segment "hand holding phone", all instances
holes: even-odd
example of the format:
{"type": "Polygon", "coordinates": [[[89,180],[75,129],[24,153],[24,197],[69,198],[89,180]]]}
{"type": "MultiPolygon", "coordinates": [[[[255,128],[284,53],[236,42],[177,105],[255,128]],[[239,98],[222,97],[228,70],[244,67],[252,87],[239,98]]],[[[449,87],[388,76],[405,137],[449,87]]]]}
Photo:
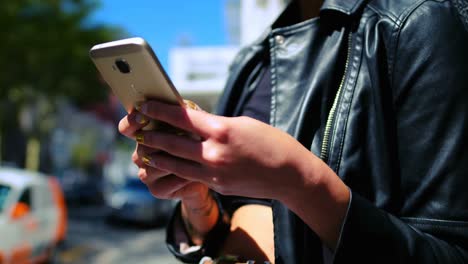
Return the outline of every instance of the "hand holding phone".
{"type": "MultiPolygon", "coordinates": [[[[90,56],[100,73],[102,77],[122,104],[128,113],[134,110],[135,103],[151,99],[159,100],[167,103],[180,105],[184,107],[199,108],[195,103],[186,104],[164,70],[155,54],[148,43],[144,39],[139,37],[135,37],[99,44],[92,47],[90,51],[90,56]]],[[[155,129],[156,124],[153,122],[144,129],[155,129]]],[[[167,125],[164,129],[168,131],[167,125]]],[[[165,125],[158,124],[160,127],[165,125]]]]}

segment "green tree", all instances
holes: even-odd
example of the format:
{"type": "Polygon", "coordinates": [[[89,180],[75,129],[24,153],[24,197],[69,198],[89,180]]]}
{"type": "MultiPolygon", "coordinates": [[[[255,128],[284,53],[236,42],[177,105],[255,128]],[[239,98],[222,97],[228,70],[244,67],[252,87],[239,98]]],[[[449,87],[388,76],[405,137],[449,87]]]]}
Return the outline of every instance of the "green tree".
{"type": "Polygon", "coordinates": [[[42,121],[49,120],[55,109],[53,103],[57,97],[66,97],[78,106],[85,106],[105,99],[108,93],[98,75],[88,56],[88,52],[91,46],[98,43],[108,41],[123,36],[123,30],[105,25],[91,24],[90,15],[99,5],[98,0],[16,0],[6,1],[0,5],[0,20],[1,30],[0,55],[0,144],[2,132],[11,127],[16,127],[20,126],[19,116],[34,113],[35,122],[20,127],[27,128],[25,132],[30,139],[37,141],[45,135],[51,127],[49,122],[42,121]]]}

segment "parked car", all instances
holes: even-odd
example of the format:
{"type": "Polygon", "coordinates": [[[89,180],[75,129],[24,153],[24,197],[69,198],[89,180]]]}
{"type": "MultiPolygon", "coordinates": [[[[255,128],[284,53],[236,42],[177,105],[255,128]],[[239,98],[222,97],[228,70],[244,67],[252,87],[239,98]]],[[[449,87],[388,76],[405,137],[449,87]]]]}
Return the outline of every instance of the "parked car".
{"type": "Polygon", "coordinates": [[[69,207],[80,206],[84,206],[93,204],[95,205],[104,203],[103,202],[102,179],[98,177],[92,177],[92,175],[87,175],[84,171],[73,169],[69,169],[58,179],[62,189],[65,194],[65,199],[69,207]]]}
{"type": "Polygon", "coordinates": [[[106,201],[109,210],[108,219],[114,223],[117,221],[141,224],[150,225],[156,225],[165,223],[170,217],[173,209],[175,205],[175,201],[155,198],[149,191],[145,184],[141,182],[138,178],[134,177],[127,179],[123,185],[115,191],[110,194],[106,201]]]}
{"type": "Polygon", "coordinates": [[[63,193],[56,178],[39,173],[18,169],[0,167],[0,263],[4,264],[29,263],[40,263],[48,260],[52,260],[56,255],[56,250],[60,243],[65,240],[67,226],[66,207],[63,193]]]}

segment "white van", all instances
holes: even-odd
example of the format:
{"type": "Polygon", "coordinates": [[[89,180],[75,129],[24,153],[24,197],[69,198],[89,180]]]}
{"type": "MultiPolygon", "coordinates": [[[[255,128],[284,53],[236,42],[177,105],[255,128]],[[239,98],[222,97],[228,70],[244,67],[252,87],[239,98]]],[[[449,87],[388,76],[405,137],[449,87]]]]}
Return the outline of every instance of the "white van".
{"type": "Polygon", "coordinates": [[[27,171],[19,169],[5,168],[0,168],[0,264],[27,263],[40,263],[53,257],[57,245],[65,239],[66,227],[66,207],[62,191],[55,177],[45,175],[40,173],[27,171]]]}

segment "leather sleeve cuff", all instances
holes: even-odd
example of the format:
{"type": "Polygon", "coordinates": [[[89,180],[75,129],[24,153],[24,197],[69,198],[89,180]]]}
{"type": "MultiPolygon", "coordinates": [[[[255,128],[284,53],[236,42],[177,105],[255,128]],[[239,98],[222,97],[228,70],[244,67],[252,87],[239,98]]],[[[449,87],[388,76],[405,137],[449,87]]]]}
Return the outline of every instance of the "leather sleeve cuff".
{"type": "Polygon", "coordinates": [[[181,202],[178,203],[176,207],[166,230],[166,241],[169,251],[178,259],[186,263],[198,263],[202,257],[207,256],[214,258],[216,258],[230,230],[230,220],[228,216],[224,211],[219,200],[214,194],[214,199],[215,199],[219,209],[219,214],[217,222],[210,232],[206,235],[202,246],[195,246],[192,242],[184,225],[181,214],[181,202]]]}

